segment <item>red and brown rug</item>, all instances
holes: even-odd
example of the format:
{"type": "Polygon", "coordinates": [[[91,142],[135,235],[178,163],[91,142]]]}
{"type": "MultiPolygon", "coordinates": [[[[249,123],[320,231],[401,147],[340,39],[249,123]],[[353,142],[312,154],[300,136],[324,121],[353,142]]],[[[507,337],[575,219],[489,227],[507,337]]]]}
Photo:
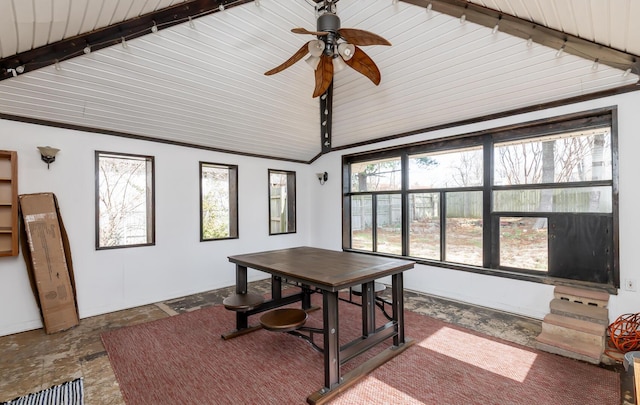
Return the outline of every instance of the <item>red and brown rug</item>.
{"type": "MultiPolygon", "coordinates": [[[[147,323],[104,333],[102,338],[127,405],[197,404],[304,404],[308,395],[322,387],[324,381],[322,356],[305,341],[292,335],[261,330],[226,341],[220,335],[233,329],[236,315],[219,305],[147,323]]],[[[429,404],[618,405],[620,401],[619,374],[595,366],[482,335],[432,318],[407,311],[405,315],[407,324],[406,335],[417,342],[409,349],[377,369],[333,400],[331,404],[429,404]]],[[[360,307],[340,302],[340,341],[350,340],[360,333],[360,307]]],[[[377,351],[370,351],[343,366],[343,374],[389,345],[385,341],[377,351]]],[[[309,326],[321,326],[321,310],[310,313],[309,326]]]]}

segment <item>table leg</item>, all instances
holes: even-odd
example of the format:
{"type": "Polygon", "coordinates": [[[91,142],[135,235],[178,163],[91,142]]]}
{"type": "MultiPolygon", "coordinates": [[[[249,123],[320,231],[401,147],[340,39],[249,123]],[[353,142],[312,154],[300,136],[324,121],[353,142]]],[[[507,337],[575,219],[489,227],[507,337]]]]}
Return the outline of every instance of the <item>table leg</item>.
{"type": "MultiPolygon", "coordinates": [[[[247,271],[247,267],[236,264],[236,294],[246,294],[248,290],[247,271]]],[[[242,330],[248,328],[248,318],[247,314],[243,311],[236,311],[236,330],[242,330]]]]}
{"type": "Polygon", "coordinates": [[[282,281],[281,277],[273,275],[271,277],[271,289],[272,299],[280,299],[282,296],[282,281]]]}
{"type": "Polygon", "coordinates": [[[373,281],[362,284],[361,288],[362,294],[361,293],[362,313],[362,336],[367,337],[375,332],[375,299],[374,282],[373,281]]]}
{"type": "Polygon", "coordinates": [[[335,387],[340,381],[340,354],[338,324],[338,292],[323,291],[323,310],[324,332],[324,352],[325,389],[329,390],[335,387]]]}
{"type": "MultiPolygon", "coordinates": [[[[312,308],[311,303],[311,295],[312,291],[310,287],[307,285],[302,285],[302,298],[301,303],[302,309],[309,310],[313,309],[312,308]]],[[[318,309],[317,306],[316,309],[318,309]]]]}
{"type": "Polygon", "coordinates": [[[394,346],[399,346],[405,343],[404,324],[404,313],[403,280],[403,272],[392,275],[392,315],[393,319],[397,324],[397,335],[393,339],[394,346]]]}

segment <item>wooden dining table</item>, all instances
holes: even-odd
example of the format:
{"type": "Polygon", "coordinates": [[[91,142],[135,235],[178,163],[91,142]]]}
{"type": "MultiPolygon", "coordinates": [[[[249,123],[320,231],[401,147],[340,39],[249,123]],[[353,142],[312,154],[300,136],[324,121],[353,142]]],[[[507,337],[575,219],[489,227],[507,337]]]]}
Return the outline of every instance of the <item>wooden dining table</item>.
{"type": "Polygon", "coordinates": [[[404,351],[413,341],[405,337],[404,324],[403,272],[414,267],[414,262],[402,259],[350,252],[338,251],[305,246],[229,256],[229,261],[236,264],[236,293],[247,293],[247,269],[251,268],[272,274],[272,298],[256,308],[236,314],[236,330],[226,338],[254,330],[248,323],[249,316],[298,301],[302,302],[302,309],[310,309],[310,293],[322,292],[324,379],[324,386],[306,398],[309,404],[321,404],[332,398],[380,365],[404,351]],[[338,314],[339,291],[360,285],[362,289],[362,332],[360,337],[340,346],[338,314]],[[391,276],[391,319],[382,326],[376,327],[374,281],[387,276],[391,276]],[[343,376],[340,366],[391,337],[393,342],[390,346],[343,376]],[[293,295],[281,296],[281,279],[302,285],[302,292],[293,295]]]}

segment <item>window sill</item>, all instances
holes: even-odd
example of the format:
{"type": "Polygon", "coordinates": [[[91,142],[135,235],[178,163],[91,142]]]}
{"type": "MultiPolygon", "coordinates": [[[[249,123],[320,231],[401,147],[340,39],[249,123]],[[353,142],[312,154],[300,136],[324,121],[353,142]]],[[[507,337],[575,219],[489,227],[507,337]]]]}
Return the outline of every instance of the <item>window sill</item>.
{"type": "Polygon", "coordinates": [[[512,279],[516,280],[532,282],[550,285],[561,285],[582,288],[587,288],[605,291],[610,294],[614,295],[618,295],[618,288],[609,284],[603,284],[567,279],[563,279],[551,277],[541,274],[536,274],[498,269],[491,269],[452,263],[445,263],[430,261],[418,258],[376,253],[351,249],[342,249],[345,251],[379,256],[392,257],[400,257],[404,259],[412,260],[421,265],[443,268],[474,273],[479,274],[512,279]]]}

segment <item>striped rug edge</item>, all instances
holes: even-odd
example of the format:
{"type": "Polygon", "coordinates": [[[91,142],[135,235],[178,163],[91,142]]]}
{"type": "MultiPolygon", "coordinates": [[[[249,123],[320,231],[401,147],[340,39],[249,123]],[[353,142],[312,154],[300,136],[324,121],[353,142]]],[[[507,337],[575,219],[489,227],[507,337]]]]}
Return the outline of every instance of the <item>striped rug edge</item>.
{"type": "Polygon", "coordinates": [[[84,405],[83,378],[77,378],[77,379],[60,384],[38,392],[29,394],[25,396],[19,397],[9,401],[0,403],[0,405],[84,405]]]}

